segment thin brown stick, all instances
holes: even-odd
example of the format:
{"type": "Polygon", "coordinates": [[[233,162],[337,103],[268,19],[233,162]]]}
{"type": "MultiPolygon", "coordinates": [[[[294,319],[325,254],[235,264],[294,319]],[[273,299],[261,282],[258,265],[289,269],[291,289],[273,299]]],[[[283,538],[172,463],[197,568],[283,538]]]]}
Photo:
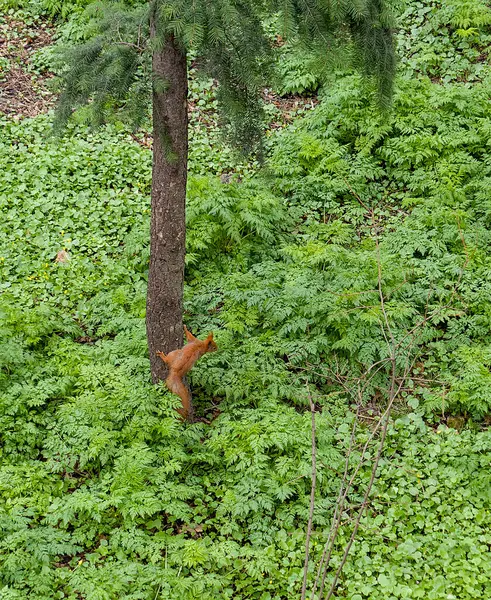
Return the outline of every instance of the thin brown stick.
{"type": "MultiPolygon", "coordinates": [[[[385,419],[382,429],[378,450],[372,468],[370,479],[363,498],[362,506],[357,515],[350,538],[347,544],[340,564],[335,574],[329,590],[326,596],[325,600],[329,600],[332,596],[343,568],[346,562],[351,548],[357,533],[361,519],[368,505],[368,498],[373,486],[381,457],[390,419],[390,410],[397,394],[394,394],[396,370],[396,364],[394,359],[392,369],[390,397],[385,419]]],[[[323,597],[321,592],[320,597],[323,597]]]]}
{"type": "Polygon", "coordinates": [[[361,404],[358,404],[352,427],[349,446],[346,454],[344,474],[341,482],[340,489],[336,503],[335,510],[331,524],[329,535],[322,554],[312,592],[311,598],[314,597],[324,564],[329,564],[332,552],[332,547],[341,523],[341,517],[346,497],[349,490],[349,484],[345,489],[349,465],[349,460],[352,453],[360,408],[361,404]]]}
{"type": "MultiPolygon", "coordinates": [[[[343,508],[348,491],[364,462],[364,456],[371,440],[381,425],[382,433],[378,451],[372,469],[371,477],[364,496],[362,507],[359,512],[341,562],[335,574],[333,581],[326,597],[327,600],[332,596],[341,572],[345,564],[367,504],[369,494],[372,488],[382,451],[390,418],[390,411],[395,397],[394,392],[396,380],[397,368],[395,350],[395,341],[385,306],[385,300],[382,287],[382,274],[379,242],[377,236],[376,240],[377,258],[377,279],[380,303],[384,321],[381,325],[381,329],[388,348],[391,365],[391,381],[389,395],[389,403],[386,410],[378,422],[368,439],[364,447],[358,464],[343,495],[342,504],[343,508]]],[[[322,598],[331,555],[334,547],[334,539],[333,539],[323,567],[323,572],[319,595],[322,598]]],[[[372,209],[372,223],[375,228],[374,214],[372,209]]],[[[338,520],[337,531],[341,523],[339,515],[338,520]]]]}
{"type": "Polygon", "coordinates": [[[350,192],[367,212],[371,212],[373,216],[373,210],[370,209],[364,202],[361,198],[353,189],[349,183],[346,178],[343,177],[342,179],[350,192]]]}
{"type": "MultiPolygon", "coordinates": [[[[394,358],[391,379],[391,384],[389,394],[389,403],[384,413],[380,418],[375,429],[376,430],[383,424],[381,439],[372,469],[371,477],[359,512],[356,519],[354,528],[344,552],[342,561],[336,572],[332,585],[325,600],[331,598],[342,570],[346,561],[353,542],[360,524],[361,519],[368,504],[368,497],[372,488],[380,460],[387,431],[388,424],[390,421],[390,413],[393,403],[398,396],[402,388],[404,377],[394,393],[396,379],[395,375],[396,371],[396,362],[394,358]]],[[[329,562],[327,561],[325,565],[323,575],[319,596],[321,599],[323,591],[329,562]]],[[[406,365],[405,374],[409,373],[414,363],[414,360],[410,365],[406,365]]],[[[355,475],[364,462],[360,459],[354,474],[355,475]]],[[[374,437],[370,435],[370,440],[374,437]]],[[[353,481],[354,477],[353,478],[349,481],[353,481]]]]}
{"type": "Polygon", "coordinates": [[[385,307],[385,300],[382,288],[382,270],[380,254],[379,236],[375,239],[377,255],[377,276],[379,296],[380,305],[384,318],[384,322],[382,325],[382,332],[388,345],[389,355],[392,361],[395,347],[395,341],[385,307]],[[390,339],[390,344],[385,333],[385,328],[387,328],[387,333],[390,339]]]}
{"type": "MultiPolygon", "coordinates": [[[[391,364],[391,376],[389,392],[389,399],[387,407],[376,428],[377,429],[382,425],[380,441],[371,472],[370,479],[364,494],[362,505],[356,517],[350,538],[345,548],[341,562],[335,574],[329,590],[324,600],[330,600],[331,599],[355,538],[363,515],[368,505],[368,498],[372,489],[382,454],[388,427],[390,420],[390,414],[393,403],[401,390],[414,361],[411,365],[407,364],[404,372],[404,376],[400,378],[399,384],[396,389],[397,379],[397,347],[385,307],[385,301],[382,286],[382,274],[378,239],[376,240],[377,248],[378,283],[380,302],[384,320],[382,327],[389,351],[389,356],[391,364]]],[[[319,597],[322,598],[325,580],[327,575],[328,563],[324,568],[323,578],[319,597]]],[[[361,464],[361,458],[360,463],[355,471],[358,471],[361,464]]]]}
{"type": "Polygon", "coordinates": [[[301,600],[305,600],[307,587],[307,580],[309,559],[310,543],[312,529],[315,504],[316,478],[316,440],[315,417],[315,405],[313,402],[308,382],[306,383],[311,415],[311,450],[312,478],[310,502],[305,551],[304,572],[301,596],[301,600]]]}
{"type": "MultiPolygon", "coordinates": [[[[389,418],[390,407],[388,407],[379,419],[365,443],[362,450],[358,463],[342,494],[338,515],[340,515],[343,509],[348,493],[352,486],[361,468],[365,463],[365,456],[370,443],[375,436],[385,419],[389,418]]],[[[327,542],[330,543],[330,548],[323,567],[323,574],[321,582],[319,597],[322,597],[327,571],[334,547],[335,535],[332,539],[327,542]]],[[[340,525],[340,516],[338,516],[338,522],[335,532],[336,535],[340,525]]]]}
{"type": "MultiPolygon", "coordinates": [[[[346,499],[360,468],[365,462],[364,457],[369,444],[380,425],[380,419],[375,427],[371,435],[364,445],[358,465],[348,483],[346,485],[348,467],[354,444],[354,438],[359,417],[359,413],[362,403],[364,390],[370,381],[369,379],[361,389],[358,385],[358,398],[357,411],[354,419],[351,433],[349,446],[346,454],[344,475],[342,479],[329,534],[319,564],[316,578],[314,583],[311,597],[313,598],[322,572],[321,595],[325,584],[325,578],[334,547],[334,541],[340,526],[345,503],[346,499]]],[[[380,365],[376,372],[381,369],[383,365],[380,365]]],[[[340,381],[341,384],[344,388],[344,382],[340,381]]],[[[345,388],[347,392],[351,391],[345,388]]]]}
{"type": "MultiPolygon", "coordinates": [[[[343,514],[348,494],[361,468],[367,461],[366,456],[369,447],[376,435],[380,434],[376,452],[373,459],[370,478],[359,507],[353,507],[358,513],[353,521],[349,515],[348,521],[353,522],[353,529],[324,600],[332,598],[364,515],[369,504],[369,497],[375,481],[389,426],[392,407],[407,383],[408,378],[419,356],[413,349],[421,338],[417,332],[422,330],[440,312],[451,306],[454,299],[458,294],[458,288],[469,259],[468,250],[459,224],[459,231],[464,249],[465,259],[457,281],[446,304],[429,311],[429,302],[432,291],[430,286],[423,318],[397,340],[389,318],[389,313],[383,289],[382,266],[379,237],[374,211],[366,205],[346,180],[345,182],[350,192],[368,212],[372,221],[371,228],[375,238],[377,258],[377,285],[381,312],[380,325],[382,334],[387,346],[388,355],[370,366],[362,376],[350,380],[341,374],[337,358],[331,372],[332,382],[338,382],[347,393],[355,395],[351,383],[357,385],[357,414],[353,424],[349,446],[346,454],[344,475],[341,482],[329,533],[319,564],[316,578],[313,585],[311,598],[314,599],[320,581],[318,598],[323,598],[325,583],[336,538],[340,528],[345,521],[343,514]],[[386,408],[373,428],[361,451],[357,466],[348,478],[349,463],[355,446],[355,431],[364,394],[376,374],[388,364],[390,364],[390,383],[384,394],[388,400],[386,408]],[[404,363],[402,375],[397,375],[402,366],[400,362],[404,363]],[[404,361],[399,360],[404,355],[404,361]]],[[[405,280],[399,288],[408,282],[405,280]]],[[[423,381],[423,378],[413,378],[423,381]]]]}

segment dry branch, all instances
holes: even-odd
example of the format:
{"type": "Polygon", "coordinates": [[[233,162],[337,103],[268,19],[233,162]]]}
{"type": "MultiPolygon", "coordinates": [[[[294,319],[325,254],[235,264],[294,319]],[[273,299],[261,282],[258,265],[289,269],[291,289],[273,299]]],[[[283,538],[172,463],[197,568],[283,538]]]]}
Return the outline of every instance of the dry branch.
{"type": "Polygon", "coordinates": [[[301,599],[305,600],[307,587],[307,581],[309,558],[310,542],[315,504],[316,476],[316,441],[315,418],[315,405],[312,398],[308,382],[306,383],[311,415],[311,453],[312,475],[311,492],[309,514],[307,530],[305,555],[304,570],[301,599]]]}

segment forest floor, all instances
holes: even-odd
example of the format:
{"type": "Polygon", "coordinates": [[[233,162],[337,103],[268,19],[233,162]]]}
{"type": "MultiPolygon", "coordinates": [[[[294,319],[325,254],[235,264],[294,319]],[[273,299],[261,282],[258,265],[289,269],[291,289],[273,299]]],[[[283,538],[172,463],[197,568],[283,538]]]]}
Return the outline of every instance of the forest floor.
{"type": "Polygon", "coordinates": [[[484,82],[481,45],[455,32],[453,4],[435,9],[435,0],[409,0],[401,40],[401,76],[390,123],[379,123],[355,76],[341,77],[322,98],[263,91],[270,118],[268,173],[262,177],[256,164],[242,164],[220,138],[213,82],[199,80],[190,69],[190,138],[185,323],[199,335],[214,330],[219,350],[196,365],[191,378],[197,411],[207,419],[184,427],[174,410],[178,400],[149,381],[145,321],[152,156],[150,128],[135,135],[119,121],[91,132],[79,121],[62,140],[49,138],[51,111],[56,101],[54,48],[61,34],[47,20],[12,11],[0,17],[0,292],[0,599],[128,600],[138,598],[174,600],[264,600],[298,598],[302,581],[312,473],[312,417],[305,400],[305,371],[314,395],[317,475],[311,561],[316,566],[323,551],[346,468],[352,481],[331,563],[338,565],[359,510],[365,510],[337,594],[351,600],[423,598],[468,600],[491,597],[491,502],[490,459],[491,353],[489,333],[491,182],[489,147],[491,82],[484,82]],[[431,314],[424,337],[411,339],[409,349],[422,357],[401,390],[370,499],[362,501],[378,445],[374,424],[383,410],[387,373],[371,366],[385,361],[387,340],[379,327],[380,287],[398,347],[431,314]],[[352,395],[367,364],[371,388],[355,422],[352,395]],[[378,242],[360,200],[376,208],[378,242]],[[357,423],[351,456],[350,430],[357,423]]]}
{"type": "Polygon", "coordinates": [[[54,104],[55,96],[51,90],[49,85],[54,75],[49,71],[36,69],[33,64],[33,56],[40,49],[50,45],[53,41],[54,27],[46,20],[28,23],[10,15],[3,15],[0,19],[0,111],[6,115],[32,117],[48,111],[54,104]]]}

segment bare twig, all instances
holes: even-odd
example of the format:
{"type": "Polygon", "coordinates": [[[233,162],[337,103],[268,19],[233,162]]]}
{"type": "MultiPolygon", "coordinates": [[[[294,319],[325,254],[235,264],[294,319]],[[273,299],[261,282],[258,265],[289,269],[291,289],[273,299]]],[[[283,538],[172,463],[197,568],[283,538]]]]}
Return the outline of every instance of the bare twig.
{"type": "MultiPolygon", "coordinates": [[[[429,305],[433,287],[429,289],[423,317],[406,332],[398,334],[396,326],[389,318],[390,311],[387,302],[388,294],[384,294],[379,234],[374,209],[368,207],[345,179],[347,188],[371,217],[371,227],[376,246],[378,306],[381,312],[379,321],[381,332],[387,347],[387,356],[370,365],[361,376],[349,379],[342,374],[337,356],[334,356],[334,364],[332,368],[326,367],[327,373],[315,373],[339,384],[347,394],[356,396],[357,412],[352,426],[350,439],[345,459],[345,466],[327,540],[318,565],[316,577],[311,590],[311,599],[323,597],[329,567],[339,529],[348,521],[354,524],[351,533],[324,600],[328,600],[332,598],[365,513],[369,505],[369,498],[372,491],[383,452],[393,405],[403,390],[407,390],[407,381],[419,356],[414,348],[422,338],[422,331],[434,317],[452,305],[468,261],[470,260],[467,246],[459,224],[459,231],[465,254],[465,260],[447,303],[430,311],[429,305]],[[361,448],[360,453],[350,475],[350,463],[355,447],[356,430],[365,394],[377,374],[388,367],[388,387],[383,394],[387,399],[387,406],[371,430],[370,434],[361,448]],[[348,496],[362,467],[368,462],[368,450],[377,435],[378,440],[371,468],[370,478],[364,492],[361,504],[355,507],[349,506],[350,511],[357,512],[354,519],[344,514],[348,496]]],[[[313,488],[311,498],[302,591],[302,600],[305,600],[309,555],[309,545],[312,528],[315,489],[313,488]]],[[[424,377],[412,377],[416,381],[427,382],[424,377]]],[[[395,291],[407,284],[406,277],[395,291]]],[[[309,364],[310,369],[300,369],[313,371],[309,364]]],[[[363,305],[360,309],[368,309],[363,305]]],[[[309,390],[309,400],[312,404],[309,390]]],[[[376,390],[381,386],[375,385],[376,390]]]]}
{"type": "Polygon", "coordinates": [[[335,507],[335,512],[332,519],[330,532],[322,554],[312,592],[311,598],[314,597],[324,564],[329,564],[335,539],[341,523],[341,517],[347,493],[349,489],[349,485],[345,487],[349,466],[349,460],[353,449],[360,407],[358,403],[357,411],[354,417],[348,450],[346,454],[344,474],[342,479],[338,496],[335,507]]]}
{"type": "MultiPolygon", "coordinates": [[[[331,599],[355,538],[363,515],[368,505],[368,499],[373,486],[380,461],[390,419],[391,409],[405,382],[412,366],[406,365],[403,377],[400,377],[399,385],[397,385],[397,347],[385,306],[385,300],[382,288],[382,274],[378,240],[377,240],[378,285],[381,309],[383,316],[383,322],[381,326],[389,351],[389,360],[391,364],[391,376],[387,408],[374,429],[369,440],[381,426],[381,434],[377,452],[373,463],[369,482],[365,491],[362,504],[354,523],[353,529],[343,554],[342,558],[326,596],[325,600],[331,599]]],[[[322,598],[329,562],[325,562],[319,597],[322,598]]],[[[354,474],[355,477],[363,461],[363,456],[368,446],[366,445],[354,474]]],[[[350,481],[354,480],[353,476],[350,481]]]]}
{"type": "Polygon", "coordinates": [[[128,42],[123,39],[121,32],[119,28],[117,30],[119,41],[114,42],[115,44],[132,48],[136,50],[141,53],[146,49],[140,45],[141,37],[141,24],[138,27],[138,36],[137,43],[128,42]]]}
{"type": "Polygon", "coordinates": [[[141,48],[135,44],[134,43],[122,41],[115,42],[116,45],[118,45],[132,48],[140,52],[142,51],[142,48],[141,48]]]}
{"type": "MultiPolygon", "coordinates": [[[[319,597],[321,597],[323,592],[327,571],[334,547],[334,542],[336,535],[341,523],[341,518],[340,516],[344,507],[347,496],[361,468],[365,463],[365,456],[368,450],[370,443],[373,439],[381,426],[389,418],[391,405],[386,408],[386,409],[374,427],[364,445],[357,465],[344,490],[341,489],[340,498],[337,503],[333,522],[337,517],[337,523],[335,529],[335,535],[327,540],[330,546],[324,565],[319,597]]],[[[347,458],[348,462],[352,452],[348,449],[347,458]]],[[[343,483],[342,481],[341,488],[343,483]]]]}
{"type": "MultiPolygon", "coordinates": [[[[396,396],[395,389],[396,363],[394,359],[392,368],[390,396],[389,403],[385,413],[386,415],[383,424],[378,450],[372,468],[370,479],[363,498],[362,506],[357,515],[350,538],[347,544],[340,564],[335,574],[329,590],[326,596],[325,600],[329,600],[333,594],[342,570],[347,560],[348,555],[351,548],[359,527],[361,519],[365,510],[368,505],[368,498],[372,489],[382,454],[384,444],[390,419],[390,410],[396,396]]],[[[322,597],[322,591],[319,596],[322,597]]]]}
{"type": "Polygon", "coordinates": [[[345,184],[350,192],[360,204],[367,212],[371,212],[373,216],[373,210],[370,209],[364,202],[361,198],[353,189],[347,180],[343,176],[343,180],[345,184]]]}
{"type": "MultiPolygon", "coordinates": [[[[391,367],[391,379],[389,393],[389,401],[386,409],[371,433],[363,448],[358,464],[338,501],[333,520],[335,534],[341,525],[341,516],[348,493],[361,467],[365,463],[364,458],[370,442],[381,427],[381,436],[376,456],[372,468],[370,479],[364,495],[362,505],[355,520],[350,538],[345,548],[341,562],[335,574],[329,590],[326,596],[326,600],[331,599],[355,538],[364,512],[368,504],[368,498],[372,488],[381,457],[387,431],[392,405],[402,386],[405,379],[404,377],[396,391],[397,364],[396,343],[385,306],[385,299],[382,287],[382,272],[378,236],[376,240],[377,256],[377,280],[380,304],[383,317],[381,325],[381,330],[388,348],[388,357],[378,362],[377,368],[369,380],[390,361],[391,367]]],[[[335,536],[330,535],[319,565],[318,576],[315,583],[312,596],[314,595],[320,574],[322,571],[322,578],[318,597],[322,598],[330,560],[334,547],[335,536]],[[326,555],[327,546],[329,548],[326,555]]],[[[367,388],[367,380],[361,389],[358,385],[360,406],[363,394],[361,390],[367,388]]],[[[375,227],[374,210],[371,211],[373,227],[375,227]]],[[[367,375],[372,368],[376,365],[372,365],[365,375],[367,375]]],[[[341,485],[341,489],[345,482],[345,479],[341,485]]]]}
{"type": "Polygon", "coordinates": [[[312,477],[311,492],[309,514],[307,530],[305,556],[303,582],[302,587],[301,600],[305,600],[307,587],[307,580],[309,559],[310,541],[312,531],[313,517],[315,505],[316,475],[316,442],[315,419],[315,405],[312,399],[308,382],[306,384],[311,414],[311,437],[312,441],[311,445],[312,477]]]}

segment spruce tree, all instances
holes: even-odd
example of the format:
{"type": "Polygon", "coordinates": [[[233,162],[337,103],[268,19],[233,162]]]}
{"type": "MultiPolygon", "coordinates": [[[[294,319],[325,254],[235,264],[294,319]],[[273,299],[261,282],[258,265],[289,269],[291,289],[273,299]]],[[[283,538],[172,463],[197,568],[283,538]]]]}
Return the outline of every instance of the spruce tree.
{"type": "Polygon", "coordinates": [[[271,46],[263,26],[265,15],[279,14],[284,36],[293,35],[328,52],[340,43],[351,49],[354,63],[364,74],[376,82],[381,105],[390,102],[395,63],[390,0],[346,0],[340,1],[300,0],[153,0],[149,2],[128,1],[91,5],[98,24],[97,29],[90,41],[67,52],[67,69],[56,117],[56,124],[63,127],[75,108],[85,105],[94,125],[103,123],[111,109],[125,110],[136,126],[140,123],[151,96],[153,111],[153,151],[151,243],[147,304],[147,329],[152,379],[156,382],[166,377],[166,366],[156,355],[157,350],[168,352],[182,345],[182,306],[185,248],[185,207],[188,139],[187,102],[187,58],[191,51],[201,69],[218,80],[218,97],[225,118],[238,144],[247,151],[257,147],[261,134],[261,88],[265,85],[271,58],[271,46]]]}

